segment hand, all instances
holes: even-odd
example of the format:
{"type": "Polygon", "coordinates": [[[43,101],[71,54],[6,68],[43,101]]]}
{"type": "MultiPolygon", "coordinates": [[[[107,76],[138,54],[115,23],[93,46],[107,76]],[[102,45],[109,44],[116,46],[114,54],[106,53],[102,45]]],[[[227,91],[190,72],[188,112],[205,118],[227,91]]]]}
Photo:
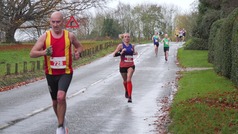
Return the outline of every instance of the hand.
{"type": "Polygon", "coordinates": [[[126,50],[126,48],[123,48],[121,52],[122,55],[126,50]]]}
{"type": "Polygon", "coordinates": [[[45,52],[46,50],[46,56],[51,56],[53,52],[52,46],[51,45],[50,47],[46,48],[45,52]]]}
{"type": "Polygon", "coordinates": [[[76,50],[75,49],[74,55],[74,59],[77,60],[80,58],[80,53],[76,50]]]}

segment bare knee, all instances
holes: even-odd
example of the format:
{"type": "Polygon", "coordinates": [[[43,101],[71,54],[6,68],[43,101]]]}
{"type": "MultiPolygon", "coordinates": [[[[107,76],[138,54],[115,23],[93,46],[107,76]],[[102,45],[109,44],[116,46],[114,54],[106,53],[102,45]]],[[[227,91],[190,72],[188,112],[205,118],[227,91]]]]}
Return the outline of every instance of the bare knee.
{"type": "Polygon", "coordinates": [[[61,104],[65,103],[66,100],[65,97],[66,96],[64,91],[58,91],[57,98],[57,103],[61,104]]]}

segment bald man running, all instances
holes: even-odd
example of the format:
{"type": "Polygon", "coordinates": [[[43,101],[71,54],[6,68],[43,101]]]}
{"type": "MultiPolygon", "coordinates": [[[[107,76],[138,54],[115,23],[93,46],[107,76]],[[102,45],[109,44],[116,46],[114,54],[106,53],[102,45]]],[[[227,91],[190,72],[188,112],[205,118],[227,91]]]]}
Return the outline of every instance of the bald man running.
{"type": "Polygon", "coordinates": [[[80,54],[83,50],[83,47],[73,33],[63,29],[64,19],[62,13],[58,11],[51,13],[50,21],[51,29],[47,31],[42,35],[39,38],[33,47],[30,52],[30,57],[33,58],[44,56],[45,72],[46,77],[50,94],[51,95],[53,108],[58,120],[58,126],[55,134],[67,134],[67,129],[66,131],[65,126],[66,102],[66,94],[71,81],[73,75],[72,60],[72,55],[73,53],[71,47],[73,43],[75,49],[74,54],[76,59],[80,59],[80,54]]]}

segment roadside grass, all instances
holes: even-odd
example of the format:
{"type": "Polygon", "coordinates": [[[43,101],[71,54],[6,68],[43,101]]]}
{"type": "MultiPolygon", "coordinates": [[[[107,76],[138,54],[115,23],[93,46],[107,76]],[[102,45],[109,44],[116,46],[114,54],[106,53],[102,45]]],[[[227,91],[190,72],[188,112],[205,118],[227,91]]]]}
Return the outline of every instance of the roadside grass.
{"type": "MultiPolygon", "coordinates": [[[[7,75],[1,74],[2,73],[6,70],[5,66],[3,66],[3,64],[8,63],[12,63],[12,64],[16,63],[20,63],[24,61],[34,61],[38,60],[43,61],[43,57],[37,58],[30,58],[29,55],[30,50],[33,46],[31,44],[29,48],[25,46],[22,48],[20,50],[18,45],[18,49],[8,49],[8,47],[2,48],[6,46],[4,45],[0,45],[0,52],[0,92],[12,89],[14,87],[23,85],[30,82],[44,78],[44,73],[43,69],[33,72],[21,73],[17,75],[7,75]]],[[[115,45],[107,48],[97,52],[93,55],[84,57],[79,60],[73,61],[73,67],[76,68],[79,66],[87,64],[97,59],[113,52],[116,46],[115,45]]],[[[105,41],[101,42],[91,42],[91,44],[88,40],[86,43],[82,43],[85,49],[93,47],[97,45],[105,43],[105,41]]]]}
{"type": "MultiPolygon", "coordinates": [[[[219,134],[234,134],[238,133],[238,91],[232,82],[228,79],[218,75],[212,70],[198,70],[194,71],[188,71],[180,72],[181,76],[178,82],[178,90],[174,98],[173,102],[171,106],[170,115],[172,121],[169,127],[169,132],[179,134],[219,134]]],[[[178,54],[179,63],[180,63],[182,67],[213,67],[207,61],[207,51],[182,50],[184,49],[180,47],[178,54]]]]}
{"type": "Polygon", "coordinates": [[[212,67],[213,65],[207,62],[208,56],[208,52],[206,51],[200,50],[196,50],[188,51],[190,50],[179,49],[178,52],[178,58],[179,62],[182,67],[212,67]]]}

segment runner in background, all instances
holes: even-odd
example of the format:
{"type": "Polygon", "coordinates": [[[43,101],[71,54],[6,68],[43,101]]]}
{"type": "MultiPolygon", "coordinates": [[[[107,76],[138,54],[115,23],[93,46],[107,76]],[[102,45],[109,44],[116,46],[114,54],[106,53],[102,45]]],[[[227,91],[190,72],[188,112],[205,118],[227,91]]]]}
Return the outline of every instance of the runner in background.
{"type": "Polygon", "coordinates": [[[185,41],[186,31],[183,27],[182,31],[183,35],[183,43],[185,41]]]}
{"type": "Polygon", "coordinates": [[[163,40],[162,38],[162,42],[164,46],[164,50],[165,60],[168,61],[168,58],[169,46],[170,39],[168,38],[168,34],[165,34],[163,40]]]}
{"type": "Polygon", "coordinates": [[[179,30],[176,26],[175,33],[176,42],[179,42],[179,30]]]}
{"type": "Polygon", "coordinates": [[[121,58],[120,64],[119,67],[120,72],[123,79],[123,83],[125,90],[125,97],[128,98],[128,103],[132,103],[132,77],[135,70],[135,66],[134,62],[133,55],[137,55],[138,54],[135,50],[135,46],[134,45],[130,43],[130,34],[128,33],[123,33],[125,34],[120,34],[119,37],[120,38],[122,39],[122,43],[119,44],[113,54],[114,57],[120,56],[121,58]]]}
{"type": "Polygon", "coordinates": [[[157,31],[152,37],[152,38],[154,45],[155,56],[159,55],[158,54],[158,49],[159,45],[160,37],[157,31]]]}
{"type": "Polygon", "coordinates": [[[183,31],[180,27],[179,34],[179,42],[182,42],[183,40],[183,31]]]}

